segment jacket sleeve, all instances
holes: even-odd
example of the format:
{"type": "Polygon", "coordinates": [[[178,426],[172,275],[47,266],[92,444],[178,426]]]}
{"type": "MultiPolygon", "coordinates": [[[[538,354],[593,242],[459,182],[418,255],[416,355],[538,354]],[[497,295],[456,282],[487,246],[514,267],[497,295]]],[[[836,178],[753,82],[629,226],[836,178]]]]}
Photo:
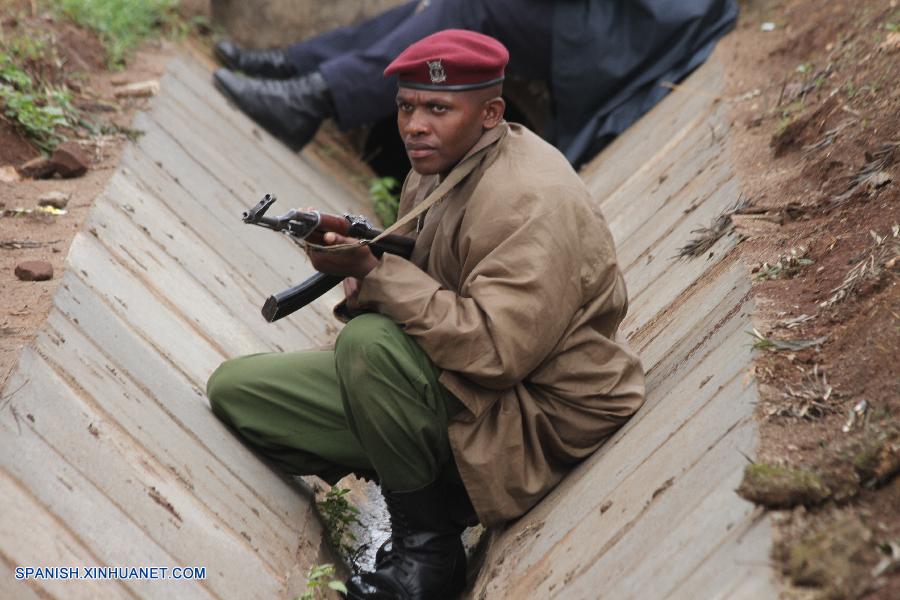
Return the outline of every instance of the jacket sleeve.
{"type": "Polygon", "coordinates": [[[459,291],[442,287],[439,282],[407,260],[391,255],[383,256],[380,263],[363,281],[359,299],[404,327],[441,369],[455,371],[477,384],[490,389],[505,389],[523,381],[555,347],[582,303],[582,260],[573,211],[561,210],[557,204],[549,210],[503,211],[504,219],[475,218],[472,224],[463,219],[456,249],[464,276],[459,291]]]}

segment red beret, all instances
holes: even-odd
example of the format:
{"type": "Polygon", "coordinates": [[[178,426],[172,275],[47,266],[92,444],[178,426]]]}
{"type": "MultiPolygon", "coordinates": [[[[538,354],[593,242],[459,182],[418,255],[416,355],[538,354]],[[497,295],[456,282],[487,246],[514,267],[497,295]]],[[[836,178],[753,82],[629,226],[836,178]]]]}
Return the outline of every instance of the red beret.
{"type": "Polygon", "coordinates": [[[435,33],[416,42],[403,51],[384,71],[385,76],[397,74],[400,86],[417,89],[456,91],[478,89],[501,83],[504,78],[504,69],[509,59],[509,54],[505,46],[494,38],[473,31],[449,29],[435,33]]]}

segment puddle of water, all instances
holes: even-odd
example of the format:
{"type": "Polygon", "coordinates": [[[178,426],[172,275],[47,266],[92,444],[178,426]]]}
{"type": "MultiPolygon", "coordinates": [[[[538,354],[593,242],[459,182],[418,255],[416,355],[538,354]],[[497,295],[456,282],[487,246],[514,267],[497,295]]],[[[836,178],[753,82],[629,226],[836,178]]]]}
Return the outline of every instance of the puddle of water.
{"type": "MultiPolygon", "coordinates": [[[[356,537],[356,545],[361,549],[356,558],[356,566],[361,570],[373,570],[377,550],[390,536],[390,517],[378,484],[355,478],[351,476],[341,481],[338,485],[351,489],[348,498],[360,511],[359,518],[360,523],[352,526],[350,530],[356,537]]],[[[464,530],[462,537],[467,554],[471,557],[485,531],[480,525],[464,530]]]]}
{"type": "Polygon", "coordinates": [[[356,537],[356,546],[363,548],[356,558],[356,564],[362,570],[374,570],[375,554],[383,542],[390,537],[390,517],[379,487],[374,483],[352,477],[348,477],[339,484],[350,489],[349,500],[360,510],[359,519],[360,523],[351,527],[351,531],[356,537]]]}

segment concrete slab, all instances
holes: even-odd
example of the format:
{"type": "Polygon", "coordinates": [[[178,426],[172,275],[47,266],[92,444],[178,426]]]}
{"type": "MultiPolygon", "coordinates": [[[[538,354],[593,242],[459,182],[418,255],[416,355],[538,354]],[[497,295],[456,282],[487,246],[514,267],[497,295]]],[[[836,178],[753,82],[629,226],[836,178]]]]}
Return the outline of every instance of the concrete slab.
{"type": "Polygon", "coordinates": [[[49,580],[39,584],[32,580],[25,583],[16,580],[16,567],[69,566],[78,569],[98,563],[97,558],[77,538],[68,528],[60,524],[57,517],[35,498],[28,487],[5,472],[0,472],[0,494],[4,499],[4,517],[0,522],[0,536],[4,539],[28,539],[34,543],[20,545],[12,549],[13,555],[4,554],[0,566],[0,597],[21,599],[51,596],[64,596],[70,598],[120,597],[128,595],[128,588],[120,581],[107,582],[95,581],[75,582],[67,580],[49,580]]]}
{"type": "MultiPolygon", "coordinates": [[[[48,597],[50,594],[33,581],[21,581],[15,579],[16,573],[13,561],[4,556],[4,560],[0,561],[0,592],[0,597],[7,598],[15,598],[25,600],[37,600],[48,597]]],[[[83,597],[74,595],[70,597],[83,597]]]]}
{"type": "MultiPolygon", "coordinates": [[[[183,83],[193,96],[175,96],[183,104],[203,106],[202,114],[214,116],[207,131],[227,131],[226,140],[232,143],[242,139],[243,143],[236,149],[242,161],[255,159],[246,150],[253,147],[255,156],[268,158],[256,174],[267,174],[274,169],[279,169],[291,174],[305,184],[304,189],[318,194],[327,205],[355,211],[365,210],[366,198],[358,194],[358,188],[327,175],[318,163],[305,153],[298,155],[276,140],[250,120],[211,87],[211,74],[194,61],[174,59],[167,74],[183,83]]],[[[268,185],[270,177],[259,179],[268,185]]]]}
{"type": "MultiPolygon", "coordinates": [[[[203,437],[204,431],[215,428],[214,418],[208,410],[204,411],[208,423],[198,431],[187,430],[182,423],[172,419],[164,404],[146,393],[129,374],[116,368],[113,361],[88,339],[68,320],[55,313],[35,343],[36,351],[59,372],[65,363],[65,373],[77,381],[81,392],[92,399],[92,406],[101,420],[114,422],[143,453],[154,457],[156,469],[170,472],[191,491],[191,500],[198,504],[198,509],[211,513],[220,527],[233,531],[236,538],[242,538],[240,532],[255,528],[259,537],[250,541],[255,551],[274,568],[284,570],[290,566],[280,563],[290,552],[303,523],[287,522],[264,506],[259,506],[250,490],[207,447],[203,437]],[[78,356],[73,358],[67,348],[74,346],[79,348],[78,356]]],[[[96,423],[92,432],[98,436],[104,433],[96,423]]],[[[192,401],[206,409],[205,402],[192,401]]]]}
{"type": "MultiPolygon", "coordinates": [[[[114,466],[108,472],[106,461],[115,458],[124,448],[114,445],[114,440],[90,434],[89,425],[106,430],[108,423],[85,411],[82,399],[29,348],[21,356],[18,370],[10,377],[18,392],[0,416],[0,465],[7,476],[15,479],[54,514],[60,526],[65,526],[100,561],[89,566],[187,565],[174,555],[177,547],[166,549],[155,541],[151,532],[172,529],[174,516],[153,500],[144,484],[162,485],[159,472],[149,473],[142,467],[130,469],[126,475],[114,466]]],[[[207,589],[197,582],[182,583],[130,580],[123,583],[136,594],[151,594],[154,588],[163,593],[211,597],[207,589]]],[[[30,538],[3,539],[5,555],[30,538]]],[[[10,500],[3,496],[5,520],[8,514],[4,504],[10,500]]],[[[163,487],[163,494],[171,493],[168,487],[163,487]]],[[[39,566],[55,566],[42,562],[39,566]]]]}
{"type": "Polygon", "coordinates": [[[648,174],[660,175],[660,162],[668,156],[676,156],[673,151],[680,141],[711,113],[717,103],[714,97],[721,88],[722,64],[710,61],[695,72],[689,79],[690,89],[701,90],[700,94],[679,92],[671,93],[638,122],[632,125],[626,133],[613,141],[605,151],[584,167],[582,173],[592,194],[601,207],[616,190],[631,180],[646,178],[652,179],[648,174]]]}
{"type": "Polygon", "coordinates": [[[754,513],[739,526],[735,526],[720,546],[711,549],[709,556],[719,554],[733,557],[733,563],[726,568],[714,560],[705,560],[672,590],[670,595],[682,598],[698,598],[707,597],[720,599],[737,598],[757,599],[766,598],[774,586],[772,566],[768,560],[760,562],[756,548],[768,544],[771,539],[771,524],[762,511],[754,513]],[[707,595],[712,590],[716,591],[714,595],[707,595]]]}
{"type": "MultiPolygon", "coordinates": [[[[39,343],[36,350],[40,358],[30,363],[30,373],[43,375],[41,379],[32,379],[17,397],[17,410],[32,415],[15,439],[21,449],[30,449],[20,457],[30,469],[18,475],[33,485],[53,475],[41,473],[42,457],[52,450],[72,467],[74,494],[82,495],[80,485],[91,486],[112,505],[121,508],[145,536],[138,545],[168,549],[168,557],[175,565],[194,566],[195,557],[202,556],[210,577],[198,584],[223,597],[230,589],[244,597],[271,597],[278,594],[286,574],[294,569],[293,553],[297,537],[287,532],[275,534],[270,518],[253,518],[254,505],[242,506],[239,486],[201,454],[193,460],[185,455],[197,452],[192,442],[184,443],[169,432],[168,438],[155,435],[162,428],[151,420],[137,421],[140,414],[134,407],[143,400],[126,389],[119,392],[109,369],[89,368],[83,374],[67,365],[65,370],[51,358],[40,355],[46,347],[39,343]],[[252,581],[266,574],[269,586],[252,581]],[[126,412],[136,420],[119,419],[126,412]]],[[[107,557],[109,564],[136,566],[166,564],[164,556],[157,557],[157,562],[117,562],[115,555],[107,557]]],[[[99,526],[107,517],[98,518],[92,510],[82,515],[71,514],[68,521],[97,520],[99,526]]],[[[62,500],[54,497],[43,497],[45,502],[62,500]]],[[[7,431],[13,431],[12,424],[7,420],[7,431]]],[[[175,591],[179,582],[172,582],[175,591]]]]}
{"type": "MultiPolygon", "coordinates": [[[[51,315],[48,324],[56,328],[59,321],[64,320],[78,326],[82,323],[90,323],[90,347],[97,349],[119,374],[130,380],[173,421],[173,426],[187,431],[201,447],[191,452],[207,451],[219,459],[215,471],[224,468],[242,482],[242,486],[232,490],[236,496],[250,502],[264,515],[267,511],[279,516],[284,527],[301,533],[307,524],[309,506],[297,502],[295,489],[276,477],[267,469],[261,469],[259,461],[244,445],[234,443],[233,435],[210,414],[202,382],[196,384],[174,363],[170,361],[124,320],[110,313],[104,303],[91,297],[90,290],[79,279],[68,273],[62,285],[63,291],[55,299],[59,316],[51,315]],[[115,353],[115,348],[128,348],[128,352],[115,353]]],[[[77,347],[77,352],[90,352],[91,348],[77,347]]],[[[65,337],[59,343],[69,343],[65,337]]]]}
{"type": "Polygon", "coordinates": [[[649,375],[649,386],[654,387],[659,380],[670,377],[671,373],[660,374],[661,366],[673,361],[680,362],[710,334],[709,327],[710,322],[718,324],[729,318],[731,312],[742,305],[750,288],[743,265],[735,261],[724,261],[717,264],[727,268],[721,275],[701,279],[681,296],[677,305],[669,307],[668,311],[658,314],[630,337],[630,342],[640,354],[645,370],[649,375]],[[666,348],[661,339],[679,340],[666,348]]]}

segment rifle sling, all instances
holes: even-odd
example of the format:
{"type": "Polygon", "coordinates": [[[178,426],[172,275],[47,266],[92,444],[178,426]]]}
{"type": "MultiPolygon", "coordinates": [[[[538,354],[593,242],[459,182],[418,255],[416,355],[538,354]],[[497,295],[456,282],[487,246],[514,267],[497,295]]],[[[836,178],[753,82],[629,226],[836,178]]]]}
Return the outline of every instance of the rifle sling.
{"type": "Polygon", "coordinates": [[[357,243],[342,244],[327,246],[304,241],[298,243],[309,249],[325,252],[339,252],[357,248],[361,246],[374,244],[405,225],[436,204],[460,182],[474,170],[481,160],[489,146],[470,156],[462,163],[452,170],[448,176],[425,199],[392,225],[370,240],[361,240],[357,243]]]}

